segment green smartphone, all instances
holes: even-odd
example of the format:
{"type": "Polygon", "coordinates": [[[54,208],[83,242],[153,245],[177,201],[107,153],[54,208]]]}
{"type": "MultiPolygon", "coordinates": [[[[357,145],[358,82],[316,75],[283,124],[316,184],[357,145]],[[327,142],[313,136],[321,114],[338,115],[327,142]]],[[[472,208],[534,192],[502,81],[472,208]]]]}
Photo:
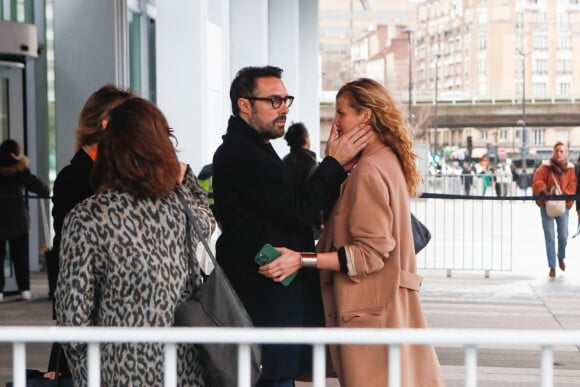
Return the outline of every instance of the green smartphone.
{"type": "MultiPolygon", "coordinates": [[[[255,257],[255,261],[258,265],[262,266],[272,261],[282,254],[274,248],[270,243],[266,243],[261,249],[255,257]]],[[[290,284],[297,274],[297,272],[295,272],[280,282],[283,286],[287,286],[290,284]]]]}

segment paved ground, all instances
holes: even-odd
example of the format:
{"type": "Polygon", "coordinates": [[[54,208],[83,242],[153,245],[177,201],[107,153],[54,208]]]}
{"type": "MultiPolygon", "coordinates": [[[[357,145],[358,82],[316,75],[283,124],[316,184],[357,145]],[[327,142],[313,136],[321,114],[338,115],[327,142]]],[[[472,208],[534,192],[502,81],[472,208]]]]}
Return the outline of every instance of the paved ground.
{"type": "MultiPolygon", "coordinates": [[[[425,277],[422,299],[429,326],[439,328],[485,328],[556,329],[580,329],[580,265],[570,264],[565,274],[559,274],[555,280],[549,280],[543,267],[536,275],[507,273],[492,273],[491,278],[485,279],[482,273],[470,272],[457,272],[448,279],[443,271],[428,271],[423,273],[425,277]]],[[[528,387],[539,385],[539,351],[530,349],[493,347],[478,349],[478,378],[480,387],[506,385],[528,387]]],[[[32,277],[34,297],[30,302],[19,301],[18,296],[8,296],[0,306],[0,325],[52,325],[51,314],[51,304],[46,295],[46,281],[44,273],[34,273],[32,277]]],[[[580,386],[580,354],[577,347],[560,347],[554,352],[556,386],[580,386]]],[[[448,386],[463,386],[463,351],[458,348],[437,348],[448,386]]],[[[27,346],[28,368],[45,368],[50,346],[38,344],[27,346]]],[[[11,347],[0,343],[0,386],[10,379],[11,367],[11,347]]],[[[332,387],[338,386],[336,380],[329,379],[327,386],[332,387]]],[[[311,383],[298,383],[299,387],[306,387],[311,383]]]]}
{"type": "MultiPolygon", "coordinates": [[[[511,272],[492,272],[490,278],[484,278],[484,272],[466,271],[454,271],[452,277],[448,278],[445,271],[426,270],[419,272],[425,277],[422,290],[423,307],[430,327],[439,328],[492,328],[566,330],[580,329],[580,237],[569,241],[566,273],[558,271],[556,279],[548,279],[539,215],[535,207],[529,208],[519,219],[521,230],[514,238],[514,252],[513,268],[511,272]]],[[[478,349],[478,387],[502,386],[519,387],[540,386],[539,351],[526,348],[520,348],[496,346],[478,349]]],[[[17,296],[8,296],[0,306],[0,326],[15,325],[52,325],[51,314],[51,304],[47,296],[46,273],[33,273],[32,278],[33,299],[28,302],[20,301],[17,296]]],[[[554,353],[554,376],[555,386],[580,386],[580,353],[577,347],[557,347],[554,353]]],[[[447,386],[452,387],[463,386],[463,351],[459,348],[436,348],[442,365],[447,386]]],[[[46,368],[49,349],[48,345],[28,345],[27,350],[28,368],[46,368]]],[[[11,372],[11,347],[0,344],[0,387],[9,379],[11,372]]],[[[575,232],[577,219],[575,214],[570,219],[570,230],[575,232]]],[[[331,387],[339,386],[336,380],[329,379],[327,385],[331,387]]],[[[299,383],[298,387],[308,387],[311,383],[299,383]]]]}

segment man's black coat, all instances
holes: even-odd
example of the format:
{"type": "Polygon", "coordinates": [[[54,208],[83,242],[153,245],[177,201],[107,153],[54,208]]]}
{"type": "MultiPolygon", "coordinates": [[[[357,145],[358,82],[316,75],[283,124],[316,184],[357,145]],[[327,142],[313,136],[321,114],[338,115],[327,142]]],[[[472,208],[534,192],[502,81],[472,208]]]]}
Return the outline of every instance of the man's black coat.
{"type": "MultiPolygon", "coordinates": [[[[326,157],[304,186],[300,189],[295,187],[282,161],[269,143],[265,143],[263,137],[239,117],[231,117],[222,145],[217,149],[213,159],[214,173],[213,182],[216,216],[223,230],[216,247],[217,258],[249,312],[255,326],[266,327],[287,327],[320,326],[324,323],[317,269],[301,269],[291,284],[285,287],[259,274],[254,258],[264,243],[291,248],[296,251],[314,251],[314,245],[311,224],[320,217],[320,211],[330,208],[338,196],[340,185],[347,175],[341,165],[332,157],[326,157]]],[[[311,369],[311,346],[292,346],[268,345],[263,347],[263,379],[282,379],[293,378],[311,369]]]]}

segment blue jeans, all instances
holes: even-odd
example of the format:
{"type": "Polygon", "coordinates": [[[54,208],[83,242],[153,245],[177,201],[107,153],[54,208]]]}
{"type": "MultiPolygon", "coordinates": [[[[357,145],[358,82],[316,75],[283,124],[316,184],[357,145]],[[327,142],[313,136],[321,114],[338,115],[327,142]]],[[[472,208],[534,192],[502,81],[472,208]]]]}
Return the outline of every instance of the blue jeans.
{"type": "Polygon", "coordinates": [[[564,214],[556,218],[552,218],[547,215],[545,207],[543,206],[540,208],[545,241],[547,258],[548,258],[548,263],[550,268],[556,268],[556,262],[555,239],[554,221],[556,222],[557,230],[558,244],[557,257],[563,259],[565,258],[565,250],[567,245],[568,233],[568,225],[569,209],[566,209],[564,214]]]}

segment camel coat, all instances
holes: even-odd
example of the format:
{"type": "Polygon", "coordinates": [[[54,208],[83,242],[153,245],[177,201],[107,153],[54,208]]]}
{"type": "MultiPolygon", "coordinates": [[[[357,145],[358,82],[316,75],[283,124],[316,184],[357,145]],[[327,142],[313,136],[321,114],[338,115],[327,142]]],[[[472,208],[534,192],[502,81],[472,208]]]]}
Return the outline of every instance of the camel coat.
{"type": "MultiPolygon", "coordinates": [[[[424,328],[426,324],[419,298],[419,294],[422,278],[416,274],[416,261],[411,226],[408,189],[398,159],[391,149],[378,141],[366,147],[359,161],[341,187],[341,193],[319,242],[316,250],[323,252],[345,247],[348,273],[321,271],[321,281],[326,323],[327,327],[424,328]]],[[[388,346],[369,346],[344,345],[330,347],[332,363],[343,387],[384,387],[388,385],[388,346]]],[[[444,382],[438,359],[432,346],[401,346],[401,376],[402,386],[410,387],[433,386],[443,386],[444,382]]]]}

